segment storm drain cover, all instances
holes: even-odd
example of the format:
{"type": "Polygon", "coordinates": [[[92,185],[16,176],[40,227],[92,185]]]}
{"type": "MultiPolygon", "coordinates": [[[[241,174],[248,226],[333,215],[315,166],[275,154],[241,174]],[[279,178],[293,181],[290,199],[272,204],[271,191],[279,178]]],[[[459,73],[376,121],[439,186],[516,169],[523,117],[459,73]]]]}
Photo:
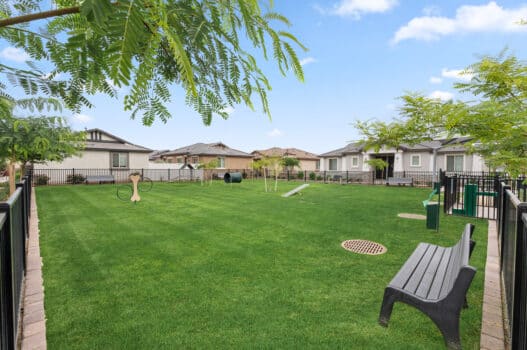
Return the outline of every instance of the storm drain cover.
{"type": "Polygon", "coordinates": [[[347,240],[342,242],[341,246],[345,249],[352,252],[362,254],[373,255],[377,255],[384,254],[388,249],[382,245],[378,243],[366,240],[347,240]]]}

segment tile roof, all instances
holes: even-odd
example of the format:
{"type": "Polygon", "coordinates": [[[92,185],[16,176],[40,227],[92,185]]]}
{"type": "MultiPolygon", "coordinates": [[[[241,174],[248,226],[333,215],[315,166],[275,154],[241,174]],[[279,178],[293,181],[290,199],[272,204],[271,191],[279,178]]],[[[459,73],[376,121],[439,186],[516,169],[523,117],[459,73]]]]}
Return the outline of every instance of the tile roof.
{"type": "Polygon", "coordinates": [[[199,155],[224,156],[243,157],[252,158],[252,155],[239,150],[233,149],[220,142],[207,144],[203,143],[198,143],[191,145],[183,147],[164,153],[163,156],[180,155],[199,155]]]}
{"type": "Polygon", "coordinates": [[[98,128],[93,129],[85,130],[86,134],[88,135],[92,132],[99,132],[115,140],[116,141],[102,140],[95,140],[87,139],[85,143],[85,150],[91,150],[114,151],[121,151],[134,152],[149,153],[153,151],[148,148],[138,145],[129,142],[123,139],[98,128]]]}
{"type": "MultiPolygon", "coordinates": [[[[465,151],[464,144],[472,139],[471,137],[454,137],[456,138],[426,141],[413,145],[404,144],[399,147],[404,151],[427,151],[432,152],[435,148],[439,153],[450,152],[460,152],[465,151]]],[[[342,148],[327,152],[320,155],[320,157],[340,157],[348,154],[359,153],[363,151],[363,147],[362,142],[358,141],[358,142],[351,143],[342,148]]]]}
{"type": "Polygon", "coordinates": [[[250,153],[256,157],[259,155],[268,156],[289,157],[296,158],[302,160],[319,160],[318,156],[312,153],[302,150],[295,148],[284,148],[275,147],[264,150],[256,150],[250,153]]]}

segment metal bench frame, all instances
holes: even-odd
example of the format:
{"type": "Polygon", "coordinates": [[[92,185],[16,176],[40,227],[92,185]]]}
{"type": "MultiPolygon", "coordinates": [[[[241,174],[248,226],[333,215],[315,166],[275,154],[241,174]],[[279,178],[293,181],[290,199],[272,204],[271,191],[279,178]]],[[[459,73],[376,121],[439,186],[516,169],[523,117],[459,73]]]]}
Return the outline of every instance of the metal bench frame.
{"type": "Polygon", "coordinates": [[[406,178],[392,177],[388,177],[388,179],[386,183],[387,186],[392,185],[407,185],[413,186],[413,178],[406,178]]]}
{"type": "Polygon", "coordinates": [[[459,333],[459,322],[461,309],[467,307],[466,294],[476,271],[474,267],[468,265],[470,256],[475,244],[471,239],[475,225],[467,224],[460,240],[452,247],[443,247],[432,244],[420,243],[386,288],[379,317],[379,323],[387,328],[395,301],[399,301],[415,307],[427,315],[437,325],[443,336],[446,344],[449,348],[460,349],[461,345],[459,333]]]}
{"type": "Polygon", "coordinates": [[[113,175],[94,175],[96,176],[90,175],[92,176],[86,176],[86,181],[85,179],[86,184],[92,183],[96,183],[100,184],[105,183],[115,183],[115,179],[113,175]]]}

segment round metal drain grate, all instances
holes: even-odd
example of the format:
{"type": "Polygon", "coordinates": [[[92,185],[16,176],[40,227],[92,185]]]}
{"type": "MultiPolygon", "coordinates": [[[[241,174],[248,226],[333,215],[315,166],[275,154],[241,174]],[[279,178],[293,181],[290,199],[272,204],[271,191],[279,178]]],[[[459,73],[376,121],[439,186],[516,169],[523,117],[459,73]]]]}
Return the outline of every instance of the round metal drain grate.
{"type": "Polygon", "coordinates": [[[345,249],[349,251],[361,254],[373,255],[377,255],[384,254],[388,249],[382,245],[378,243],[366,240],[347,240],[342,242],[341,246],[345,249]]]}

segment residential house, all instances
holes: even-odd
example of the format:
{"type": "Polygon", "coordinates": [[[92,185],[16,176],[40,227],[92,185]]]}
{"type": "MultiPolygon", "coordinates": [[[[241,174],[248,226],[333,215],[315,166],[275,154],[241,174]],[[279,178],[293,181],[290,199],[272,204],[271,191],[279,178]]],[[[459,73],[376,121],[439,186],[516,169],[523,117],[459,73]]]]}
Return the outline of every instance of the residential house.
{"type": "Polygon", "coordinates": [[[263,157],[276,157],[287,158],[285,157],[295,158],[299,160],[299,168],[304,171],[314,171],[319,170],[320,166],[320,157],[312,153],[302,150],[295,148],[282,148],[274,147],[264,150],[256,150],[251,153],[255,160],[261,159],[263,157]]]}
{"type": "Polygon", "coordinates": [[[479,154],[468,153],[464,145],[471,138],[465,137],[445,139],[419,143],[415,145],[402,145],[397,149],[382,148],[378,153],[373,150],[365,150],[362,142],[351,143],[342,148],[321,154],[321,170],[330,171],[370,171],[374,170],[367,160],[372,159],[382,159],[389,165],[385,171],[380,170],[376,171],[376,178],[383,178],[391,176],[395,173],[410,172],[431,172],[441,169],[453,172],[472,172],[489,171],[482,158],[479,154]]]}
{"type": "Polygon", "coordinates": [[[73,156],[65,159],[61,162],[49,162],[42,164],[35,164],[33,169],[117,169],[135,169],[148,168],[149,164],[149,154],[152,150],[142,146],[134,144],[99,128],[86,130],[86,141],[84,150],[77,156],[73,156]]]}
{"type": "Polygon", "coordinates": [[[166,152],[161,155],[161,159],[169,163],[175,163],[182,167],[190,165],[191,167],[196,168],[201,164],[205,164],[213,160],[217,160],[218,164],[217,169],[248,169],[252,161],[252,155],[229,147],[221,142],[207,144],[205,143],[198,143],[166,152]]]}

